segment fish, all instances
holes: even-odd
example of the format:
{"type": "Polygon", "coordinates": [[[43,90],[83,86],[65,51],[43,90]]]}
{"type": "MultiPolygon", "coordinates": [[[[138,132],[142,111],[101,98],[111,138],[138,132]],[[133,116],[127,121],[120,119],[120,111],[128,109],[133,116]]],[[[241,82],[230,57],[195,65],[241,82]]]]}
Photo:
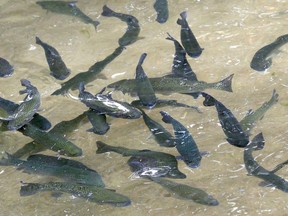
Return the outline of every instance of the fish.
{"type": "Polygon", "coordinates": [[[27,196],[32,195],[38,192],[44,191],[63,192],[71,194],[74,196],[83,198],[88,201],[97,203],[98,204],[108,204],[117,207],[122,207],[130,205],[132,201],[128,197],[121,194],[117,193],[113,190],[90,185],[81,184],[64,182],[59,182],[37,183],[23,183],[22,181],[22,185],[20,191],[20,196],[27,196]]]}
{"type": "Polygon", "coordinates": [[[217,206],[219,205],[219,201],[205,191],[199,188],[192,187],[188,185],[175,182],[164,178],[154,177],[148,177],[150,180],[160,185],[168,191],[171,192],[173,197],[183,200],[191,200],[196,203],[204,205],[213,206],[217,206]]]}
{"type": "Polygon", "coordinates": [[[275,171],[269,171],[260,165],[253,157],[253,151],[263,149],[265,144],[265,141],[262,133],[259,133],[254,137],[250,143],[244,150],[244,161],[245,167],[248,173],[248,175],[252,175],[265,181],[271,184],[278,189],[282,191],[287,193],[288,191],[288,181],[281,177],[275,174],[275,171]]]}
{"type": "Polygon", "coordinates": [[[9,77],[13,74],[14,70],[13,66],[5,59],[0,57],[0,77],[6,78],[4,77],[9,77]]]}
{"type": "Polygon", "coordinates": [[[230,110],[219,101],[214,98],[210,95],[206,93],[202,92],[202,96],[206,99],[202,102],[204,106],[215,106],[216,109],[218,114],[218,118],[220,122],[222,128],[227,138],[225,139],[232,145],[242,148],[247,146],[249,142],[249,137],[247,133],[243,130],[239,122],[230,110]]]}
{"type": "Polygon", "coordinates": [[[79,96],[78,96],[81,102],[83,103],[88,107],[92,109],[96,112],[100,114],[103,114],[115,117],[130,119],[135,119],[140,118],[142,113],[136,108],[132,106],[128,103],[115,100],[112,99],[111,94],[108,93],[107,95],[102,94],[102,93],[105,89],[105,88],[100,92],[94,96],[94,95],[86,91],[85,92],[85,87],[83,82],[81,82],[79,86],[79,96]]]}
{"type": "MultiPolygon", "coordinates": [[[[168,76],[148,78],[155,92],[160,94],[183,93],[190,93],[201,92],[205,90],[210,88],[218,90],[224,90],[222,91],[232,92],[232,80],[234,73],[226,78],[220,81],[212,83],[208,83],[203,81],[191,81],[185,78],[179,77],[172,77],[168,76]]],[[[125,94],[127,93],[133,96],[137,96],[137,87],[135,79],[123,79],[110,84],[106,87],[112,89],[116,91],[120,91],[125,94]]]]}
{"type": "Polygon", "coordinates": [[[279,48],[286,44],[288,41],[288,34],[286,34],[279,37],[273,42],[263,47],[255,53],[250,63],[250,67],[255,70],[261,72],[267,70],[272,64],[272,59],[274,54],[275,56],[275,53],[279,52],[279,48]]]}
{"type": "MultiPolygon", "coordinates": [[[[84,112],[78,116],[70,120],[66,121],[62,121],[56,124],[51,130],[47,132],[46,136],[50,137],[56,135],[56,137],[61,136],[62,138],[58,140],[54,139],[56,147],[58,144],[59,146],[58,142],[64,142],[66,141],[62,139],[66,139],[73,132],[79,128],[80,123],[81,123],[87,119],[86,112],[87,111],[84,112]]],[[[45,140],[37,139],[39,141],[33,140],[33,141],[26,144],[21,148],[16,151],[13,155],[15,157],[19,158],[24,156],[27,155],[35,154],[39,152],[43,151],[47,149],[46,145],[40,144],[45,140]]],[[[31,125],[33,123],[32,122],[35,118],[31,121],[31,125]]],[[[50,140],[54,140],[51,138],[47,139],[50,140]]]]}
{"type": "Polygon", "coordinates": [[[187,54],[191,57],[195,58],[199,57],[204,49],[200,47],[200,46],[196,38],[191,30],[187,21],[187,12],[185,11],[181,13],[180,12],[180,17],[182,18],[177,20],[177,24],[181,26],[181,30],[180,34],[181,38],[181,42],[187,54]]]}
{"type": "Polygon", "coordinates": [[[62,136],[56,133],[51,133],[43,131],[36,127],[31,124],[27,124],[18,130],[18,131],[22,133],[23,135],[28,136],[33,139],[36,143],[43,145],[45,148],[60,153],[58,154],[63,154],[72,157],[82,156],[82,149],[80,148],[76,145],[62,136]]]}
{"type": "Polygon", "coordinates": [[[109,124],[106,121],[106,115],[104,114],[100,114],[93,110],[94,109],[88,109],[90,110],[86,111],[86,114],[89,120],[93,127],[92,128],[87,130],[88,132],[92,132],[99,135],[103,135],[107,133],[110,128],[109,124]]]}
{"type": "Polygon", "coordinates": [[[17,167],[17,170],[21,170],[26,173],[31,174],[37,174],[47,176],[54,176],[68,182],[78,183],[90,185],[94,185],[98,187],[106,187],[100,175],[96,171],[89,168],[80,162],[68,159],[50,156],[38,154],[36,155],[30,155],[26,160],[22,160],[15,157],[4,151],[0,160],[0,166],[13,166],[17,167]]]}
{"type": "Polygon", "coordinates": [[[53,92],[51,95],[63,95],[67,94],[70,89],[75,90],[79,88],[80,81],[81,82],[85,82],[83,83],[87,84],[93,81],[98,77],[100,72],[111,62],[117,57],[121,54],[125,47],[119,46],[121,47],[116,48],[113,53],[106,57],[104,60],[97,62],[88,69],[88,71],[79,73],[67,81],[61,84],[61,88],[53,92]]]}
{"type": "Polygon", "coordinates": [[[272,93],[272,96],[270,100],[266,102],[263,103],[259,108],[254,111],[250,110],[249,111],[245,117],[240,121],[240,124],[242,128],[245,133],[249,134],[251,130],[256,124],[257,121],[261,120],[264,116],[265,113],[274,105],[278,102],[278,100],[279,95],[276,91],[275,88],[272,93]]]}
{"type": "Polygon", "coordinates": [[[44,42],[38,37],[36,37],[36,44],[40,45],[43,49],[44,49],[47,62],[50,70],[50,74],[55,78],[59,80],[63,80],[67,78],[71,73],[70,69],[67,68],[59,53],[55,48],[48,44],[44,42]]]}
{"type": "Polygon", "coordinates": [[[179,122],[170,116],[167,112],[161,111],[160,110],[160,114],[162,115],[162,121],[168,124],[172,124],[174,131],[174,138],[175,146],[178,152],[180,153],[181,157],[185,163],[187,165],[192,168],[196,168],[200,166],[200,164],[202,157],[197,145],[192,136],[190,132],[179,122]]]}
{"type": "Polygon", "coordinates": [[[34,114],[35,114],[40,106],[40,94],[38,90],[35,86],[32,85],[30,81],[25,79],[21,79],[21,85],[27,88],[18,92],[21,94],[27,94],[22,103],[17,107],[12,114],[12,118],[9,122],[7,126],[8,130],[16,130],[22,127],[33,119],[34,114]]]}
{"type": "Polygon", "coordinates": [[[81,11],[76,5],[77,1],[38,1],[35,3],[42,7],[42,9],[47,9],[45,10],[53,12],[55,13],[67,15],[75,17],[79,19],[83,22],[87,24],[91,24],[94,26],[95,30],[97,30],[97,26],[101,23],[99,21],[95,21],[81,11]]]}
{"type": "Polygon", "coordinates": [[[147,55],[146,53],[143,53],[140,58],[138,64],[136,68],[136,77],[135,77],[137,89],[137,94],[142,105],[150,109],[154,107],[157,101],[157,99],[155,93],[151,84],[148,77],[147,76],[142,67],[142,65],[147,55]]]}
{"type": "Polygon", "coordinates": [[[156,20],[157,22],[162,24],[166,22],[167,21],[169,17],[169,13],[168,4],[167,0],[156,0],[153,6],[157,13],[157,17],[156,20]]]}
{"type": "Polygon", "coordinates": [[[121,46],[127,46],[132,44],[138,40],[138,36],[140,32],[141,28],[140,30],[139,22],[137,18],[131,15],[120,13],[118,13],[109,8],[107,5],[104,5],[103,8],[101,15],[107,17],[115,17],[121,20],[122,21],[127,23],[128,27],[126,31],[122,37],[118,40],[118,44],[121,46]]]}
{"type": "Polygon", "coordinates": [[[178,167],[178,163],[176,159],[173,155],[162,152],[161,152],[146,150],[129,149],[124,147],[108,145],[101,141],[96,141],[97,147],[96,154],[99,154],[107,152],[115,152],[125,157],[130,156],[141,158],[145,158],[146,164],[150,164],[149,165],[153,164],[153,169],[161,170],[165,170],[167,171],[163,172],[164,176],[171,178],[177,178],[181,179],[186,178],[186,175],[180,171],[179,171],[178,167]]]}
{"type": "Polygon", "coordinates": [[[174,42],[175,50],[175,52],[172,67],[172,75],[173,75],[185,78],[192,81],[198,81],[197,76],[191,67],[186,57],[186,52],[185,50],[179,42],[168,33],[167,32],[168,36],[166,39],[174,42]]]}

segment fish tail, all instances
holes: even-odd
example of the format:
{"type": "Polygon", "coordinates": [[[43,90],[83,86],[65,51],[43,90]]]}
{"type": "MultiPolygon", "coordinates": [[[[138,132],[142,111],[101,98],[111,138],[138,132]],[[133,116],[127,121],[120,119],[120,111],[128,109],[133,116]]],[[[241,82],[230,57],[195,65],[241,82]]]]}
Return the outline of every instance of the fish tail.
{"type": "Polygon", "coordinates": [[[175,38],[174,38],[167,32],[168,37],[165,38],[168,40],[175,41],[175,38]]]}
{"type": "Polygon", "coordinates": [[[271,96],[270,103],[273,104],[277,103],[279,99],[278,100],[279,94],[275,91],[277,90],[273,89],[272,98],[271,96]]]}
{"type": "Polygon", "coordinates": [[[101,23],[98,21],[93,21],[92,23],[96,31],[97,31],[97,26],[101,23]]]}
{"type": "Polygon", "coordinates": [[[284,43],[288,42],[288,34],[284,34],[286,35],[283,35],[277,38],[277,41],[280,41],[284,43]]]}
{"type": "Polygon", "coordinates": [[[36,194],[39,190],[40,189],[39,184],[35,183],[25,183],[21,181],[22,186],[21,187],[20,192],[20,196],[27,196],[31,195],[36,194]]]}
{"type": "Polygon", "coordinates": [[[176,23],[181,26],[183,25],[183,20],[179,18],[179,20],[178,18],[176,23]]]}
{"type": "Polygon", "coordinates": [[[264,136],[263,135],[261,131],[260,133],[255,136],[252,140],[248,146],[249,147],[253,148],[253,150],[262,150],[264,148],[265,144],[264,136]]]}
{"type": "Polygon", "coordinates": [[[181,18],[184,20],[188,19],[187,18],[187,11],[184,11],[180,13],[181,18]]]}
{"type": "Polygon", "coordinates": [[[97,146],[96,154],[100,154],[103,153],[111,151],[110,150],[108,145],[101,141],[98,141],[96,142],[97,146]]]}
{"type": "Polygon", "coordinates": [[[103,10],[101,14],[103,16],[107,16],[108,17],[113,16],[113,13],[116,13],[114,11],[107,7],[109,6],[105,5],[103,6],[103,10]]]}
{"type": "Polygon", "coordinates": [[[36,44],[41,45],[44,43],[40,40],[40,38],[36,36],[35,38],[36,40],[36,44]]]}
{"type": "Polygon", "coordinates": [[[1,157],[2,156],[0,160],[0,165],[4,166],[15,165],[21,164],[22,162],[21,160],[15,157],[14,157],[8,153],[6,152],[2,152],[1,155],[2,153],[1,157]]]}
{"type": "Polygon", "coordinates": [[[85,88],[85,86],[84,82],[80,82],[79,85],[79,89],[78,87],[79,91],[80,94],[84,92],[85,88]]]}
{"type": "Polygon", "coordinates": [[[216,101],[215,98],[214,98],[210,95],[204,92],[201,92],[201,95],[206,99],[203,101],[203,105],[206,106],[214,106],[216,101]]]}
{"type": "Polygon", "coordinates": [[[173,119],[168,113],[164,111],[160,111],[160,113],[162,116],[162,121],[166,123],[171,124],[173,119]]]}
{"type": "Polygon", "coordinates": [[[231,74],[231,75],[224,79],[216,83],[214,83],[215,90],[216,89],[218,89],[223,90],[229,92],[233,92],[232,87],[232,81],[234,74],[231,74]]]}
{"type": "Polygon", "coordinates": [[[138,66],[141,66],[143,63],[147,55],[147,53],[143,53],[140,57],[138,64],[138,66]]]}

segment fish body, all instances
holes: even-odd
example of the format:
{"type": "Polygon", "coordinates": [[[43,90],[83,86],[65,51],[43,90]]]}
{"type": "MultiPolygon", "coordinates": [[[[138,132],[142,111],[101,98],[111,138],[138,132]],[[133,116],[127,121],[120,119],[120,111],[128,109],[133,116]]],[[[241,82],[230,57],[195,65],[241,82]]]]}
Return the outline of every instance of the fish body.
{"type": "Polygon", "coordinates": [[[157,16],[156,21],[162,24],[163,23],[164,23],[168,20],[169,16],[168,1],[166,0],[156,0],[153,6],[157,13],[157,16]]]}
{"type": "Polygon", "coordinates": [[[49,66],[50,72],[51,75],[55,78],[59,80],[63,80],[67,78],[70,74],[70,71],[66,66],[59,53],[55,48],[48,44],[41,41],[39,37],[36,37],[36,44],[40,45],[43,49],[44,49],[47,62],[49,66]]]}
{"type": "Polygon", "coordinates": [[[97,62],[88,69],[88,71],[79,73],[67,81],[61,84],[61,88],[53,92],[52,95],[63,95],[67,93],[70,89],[75,90],[79,88],[80,81],[81,82],[85,82],[83,83],[87,84],[93,81],[98,77],[100,72],[106,67],[106,65],[113,61],[114,59],[120,55],[125,48],[123,47],[117,47],[114,52],[105,58],[104,60],[97,62]]]}
{"type": "Polygon", "coordinates": [[[288,181],[287,181],[283,178],[275,174],[275,171],[271,171],[273,172],[267,170],[263,167],[254,159],[253,155],[253,151],[262,149],[264,146],[265,142],[262,133],[259,133],[261,134],[256,135],[251,142],[244,151],[244,161],[245,167],[249,175],[252,175],[261,179],[265,181],[266,182],[270,183],[278,189],[284,192],[288,192],[288,181]]]}
{"type": "Polygon", "coordinates": [[[177,20],[177,24],[181,26],[181,32],[180,34],[181,38],[181,42],[187,53],[190,57],[196,58],[200,56],[203,50],[203,48],[201,48],[196,38],[190,28],[188,23],[186,19],[187,17],[187,12],[185,11],[180,14],[181,17],[182,18],[177,20]]]}
{"type": "Polygon", "coordinates": [[[249,134],[251,130],[255,125],[257,121],[261,120],[264,116],[264,115],[272,106],[278,102],[278,98],[279,96],[275,89],[274,88],[271,99],[268,101],[263,103],[259,108],[254,111],[249,111],[247,115],[240,121],[240,124],[243,130],[244,131],[248,134],[249,134]]]}
{"type": "Polygon", "coordinates": [[[0,77],[8,77],[12,75],[14,71],[14,69],[12,65],[5,59],[0,57],[0,77]]]}
{"type": "Polygon", "coordinates": [[[187,60],[186,56],[186,52],[180,43],[168,33],[167,32],[168,36],[166,39],[174,42],[175,50],[175,52],[172,67],[172,74],[176,76],[182,77],[192,81],[198,81],[197,76],[193,71],[190,65],[187,60]]]}
{"type": "Polygon", "coordinates": [[[279,48],[286,44],[288,41],[288,34],[278,37],[274,42],[273,42],[263,47],[255,53],[250,64],[250,67],[255,70],[258,71],[264,71],[269,68],[272,64],[273,53],[274,54],[278,52],[279,52],[279,48]]]}
{"type": "Polygon", "coordinates": [[[89,168],[79,162],[68,159],[44,155],[32,155],[28,157],[26,161],[25,160],[21,160],[5,152],[3,156],[0,160],[0,165],[7,166],[13,166],[17,167],[17,170],[23,170],[23,172],[31,174],[36,174],[48,176],[54,176],[68,182],[79,183],[98,186],[99,187],[106,187],[100,175],[96,171],[89,168]]]}
{"type": "Polygon", "coordinates": [[[92,132],[96,134],[103,135],[107,133],[107,132],[110,128],[109,124],[106,121],[106,115],[104,114],[100,114],[93,110],[94,109],[89,109],[86,113],[87,116],[89,120],[93,127],[90,129],[88,129],[88,132],[92,132]]]}
{"type": "Polygon", "coordinates": [[[173,194],[171,195],[179,199],[186,200],[191,200],[194,202],[205,205],[211,206],[215,206],[219,205],[219,202],[205,191],[201,189],[189,186],[189,185],[182,184],[169,180],[162,178],[156,177],[150,177],[149,179],[156,183],[160,185],[171,193],[173,194]]]}
{"type": "Polygon", "coordinates": [[[101,93],[96,94],[95,96],[85,90],[84,83],[80,83],[79,88],[79,96],[78,96],[81,102],[83,103],[88,107],[92,109],[96,112],[100,114],[104,114],[116,117],[131,119],[136,119],[141,117],[141,112],[126,102],[122,102],[114,100],[112,98],[110,94],[105,95],[101,93]]]}
{"type": "Polygon", "coordinates": [[[114,206],[121,207],[127,206],[131,204],[131,200],[127,197],[111,190],[95,186],[74,183],[62,182],[50,182],[46,183],[25,183],[21,187],[20,192],[20,196],[27,196],[32,195],[38,192],[44,191],[63,192],[71,194],[74,196],[83,198],[90,201],[90,202],[94,202],[100,204],[109,204],[114,206]]]}
{"type": "Polygon", "coordinates": [[[139,22],[137,18],[131,15],[120,13],[118,13],[112,10],[106,5],[103,6],[102,16],[111,17],[115,17],[121,20],[122,21],[127,23],[128,27],[126,31],[122,37],[118,40],[119,45],[122,46],[126,46],[131,44],[137,41],[140,30],[139,22]]]}
{"type": "Polygon", "coordinates": [[[97,29],[97,27],[100,23],[97,21],[92,20],[92,19],[81,11],[76,5],[77,1],[37,1],[36,4],[40,5],[42,8],[55,13],[68,15],[71,16],[75,17],[79,19],[83,22],[87,24],[92,24],[94,27],[96,31],[97,29]]]}
{"type": "Polygon", "coordinates": [[[165,170],[164,174],[162,175],[171,178],[184,178],[187,176],[178,170],[178,163],[175,157],[172,155],[162,152],[153,151],[147,150],[142,150],[130,149],[123,147],[115,146],[111,146],[99,141],[96,142],[98,148],[96,152],[98,154],[108,152],[115,152],[120,154],[123,156],[130,156],[134,157],[140,162],[144,159],[143,163],[138,164],[138,169],[140,168],[144,169],[145,168],[145,164],[150,166],[147,168],[152,168],[155,170],[165,170]]]}
{"type": "Polygon", "coordinates": [[[179,122],[171,117],[167,112],[161,111],[160,112],[162,116],[162,119],[165,123],[172,124],[174,131],[174,140],[177,151],[180,153],[181,157],[183,160],[189,167],[194,168],[195,168],[201,165],[200,164],[202,157],[196,143],[193,138],[189,131],[179,122]]]}
{"type": "Polygon", "coordinates": [[[157,99],[155,93],[151,84],[148,77],[147,76],[142,67],[142,65],[147,55],[146,53],[143,53],[140,58],[139,62],[136,68],[136,77],[135,77],[137,88],[137,94],[140,100],[140,101],[145,107],[152,108],[154,107],[157,101],[157,99]]]}
{"type": "MultiPolygon", "coordinates": [[[[220,81],[213,83],[209,83],[202,81],[191,81],[185,78],[180,77],[176,77],[166,76],[162,77],[148,78],[156,94],[157,93],[163,94],[180,93],[191,93],[200,92],[206,89],[212,88],[213,89],[221,90],[225,91],[232,92],[232,88],[231,84],[232,82],[233,74],[220,81]]],[[[111,88],[117,91],[121,91],[125,94],[128,93],[133,96],[137,96],[137,87],[135,79],[125,79],[109,84],[106,88],[111,88]]]]}
{"type": "Polygon", "coordinates": [[[32,120],[34,115],[37,111],[40,106],[40,94],[36,87],[33,86],[28,80],[24,79],[21,80],[21,85],[27,88],[25,89],[20,91],[20,94],[27,94],[23,101],[14,111],[12,115],[12,120],[10,120],[7,126],[8,130],[16,130],[20,128],[32,120]]]}

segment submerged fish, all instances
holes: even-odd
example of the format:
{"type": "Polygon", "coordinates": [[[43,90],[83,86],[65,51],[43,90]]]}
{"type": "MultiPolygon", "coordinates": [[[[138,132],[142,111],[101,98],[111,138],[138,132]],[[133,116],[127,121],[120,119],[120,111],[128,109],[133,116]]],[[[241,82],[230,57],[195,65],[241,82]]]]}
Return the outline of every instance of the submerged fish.
{"type": "Polygon", "coordinates": [[[9,120],[9,122],[7,126],[8,130],[16,130],[20,128],[32,120],[34,115],[37,111],[40,106],[40,94],[37,89],[37,88],[32,85],[29,81],[25,79],[21,79],[21,85],[27,88],[18,92],[21,94],[27,94],[22,103],[16,108],[11,116],[13,120],[9,120]]]}
{"type": "Polygon", "coordinates": [[[162,121],[169,124],[172,124],[174,131],[174,135],[175,135],[174,139],[176,150],[180,153],[181,157],[183,160],[189,167],[194,168],[195,168],[201,165],[200,164],[202,157],[197,145],[189,131],[179,122],[171,117],[167,112],[161,111],[160,112],[161,116],[162,114],[162,121]]]}
{"type": "Polygon", "coordinates": [[[232,145],[239,147],[246,147],[249,142],[249,137],[246,133],[242,128],[239,122],[230,110],[227,108],[220,102],[211,96],[206,93],[202,92],[201,94],[205,99],[203,103],[204,106],[215,106],[215,107],[217,111],[219,120],[224,133],[227,137],[227,141],[232,145]]]}
{"type": "Polygon", "coordinates": [[[288,42],[288,34],[278,37],[274,42],[265,46],[259,50],[255,53],[251,62],[250,65],[251,68],[257,71],[264,71],[269,68],[272,64],[272,58],[275,53],[279,52],[279,48],[284,45],[288,42]]]}
{"type": "Polygon", "coordinates": [[[157,16],[156,21],[160,23],[165,23],[168,19],[169,15],[168,4],[167,0],[156,0],[153,6],[157,13],[157,16]]]}
{"type": "Polygon", "coordinates": [[[107,94],[107,95],[102,94],[103,90],[99,93],[95,95],[95,96],[85,90],[84,83],[80,83],[79,88],[79,96],[78,96],[81,102],[83,103],[88,107],[92,109],[96,112],[100,114],[104,114],[109,115],[115,117],[131,119],[136,119],[141,117],[141,112],[136,108],[132,106],[128,103],[115,100],[112,99],[111,94],[107,94]]]}
{"type": "Polygon", "coordinates": [[[264,168],[259,164],[257,162],[253,157],[252,153],[254,152],[252,151],[263,149],[265,143],[264,138],[262,133],[259,133],[259,134],[255,136],[251,142],[244,151],[244,163],[249,175],[252,175],[261,179],[271,184],[277,188],[278,189],[283,191],[284,192],[288,192],[288,181],[287,181],[283,178],[275,174],[275,171],[269,171],[264,168]]]}
{"type": "Polygon", "coordinates": [[[28,157],[26,161],[25,160],[21,160],[5,152],[0,160],[0,165],[5,166],[13,166],[17,167],[17,170],[23,170],[23,172],[31,174],[36,174],[48,176],[54,176],[62,179],[68,182],[79,183],[98,186],[99,187],[105,187],[101,177],[96,171],[89,168],[77,161],[72,160],[68,159],[38,154],[39,155],[32,155],[28,157]]]}
{"type": "Polygon", "coordinates": [[[94,109],[88,109],[90,110],[86,111],[86,114],[89,120],[93,127],[92,128],[87,130],[88,132],[92,132],[96,134],[103,135],[107,132],[110,128],[109,124],[106,121],[106,115],[104,114],[100,114],[93,110],[94,109]]]}
{"type": "Polygon", "coordinates": [[[22,185],[20,191],[20,196],[27,196],[32,195],[38,192],[44,191],[63,192],[71,194],[74,196],[84,198],[89,201],[94,202],[100,204],[109,204],[114,206],[119,207],[127,206],[131,204],[131,200],[127,197],[116,192],[112,190],[90,185],[72,183],[64,182],[60,182],[36,183],[23,183],[22,181],[22,185]]]}
{"type": "Polygon", "coordinates": [[[120,55],[125,48],[120,46],[121,47],[116,48],[114,52],[105,58],[104,60],[97,62],[93,65],[85,72],[79,73],[67,81],[61,84],[61,88],[53,92],[52,95],[60,95],[66,94],[71,88],[71,90],[75,90],[79,88],[80,81],[81,82],[85,82],[83,83],[87,84],[93,81],[97,78],[99,74],[106,66],[108,64],[114,60],[114,59],[120,55]]]}
{"type": "Polygon", "coordinates": [[[187,12],[185,11],[181,13],[180,12],[181,19],[178,19],[177,22],[181,27],[181,42],[187,53],[190,57],[196,58],[200,56],[203,50],[203,48],[201,48],[196,38],[192,32],[186,19],[187,17],[187,12]]]}
{"type": "Polygon", "coordinates": [[[186,52],[179,42],[168,33],[167,32],[168,36],[166,39],[174,42],[175,50],[175,52],[172,67],[172,74],[181,77],[186,78],[192,81],[198,81],[196,74],[193,71],[187,60],[186,56],[186,52]]]}
{"type": "Polygon", "coordinates": [[[150,180],[160,185],[170,192],[171,192],[173,196],[179,199],[190,200],[191,200],[197,203],[210,206],[215,206],[219,205],[219,202],[214,198],[206,192],[204,190],[175,182],[162,178],[156,177],[149,177],[150,180]]]}
{"type": "Polygon", "coordinates": [[[137,41],[140,30],[139,21],[134,16],[126,14],[116,12],[107,7],[107,5],[104,5],[103,7],[102,16],[111,17],[115,17],[121,20],[122,21],[127,23],[128,27],[125,33],[118,41],[119,45],[122,46],[126,46],[131,44],[137,41]]]}
{"type": "Polygon", "coordinates": [[[63,80],[67,78],[70,74],[70,71],[66,66],[57,50],[53,47],[41,41],[39,37],[36,37],[36,44],[40,45],[44,49],[47,62],[49,66],[50,72],[51,75],[55,78],[59,80],[63,80]]]}
{"type": "MultiPolygon", "coordinates": [[[[226,78],[220,81],[213,83],[209,83],[202,81],[191,81],[185,78],[177,77],[166,76],[162,77],[148,78],[156,94],[157,93],[163,94],[180,93],[192,93],[204,91],[204,90],[209,88],[231,92],[232,92],[232,85],[231,87],[232,80],[234,73],[226,78]]],[[[133,96],[137,96],[137,87],[135,79],[125,79],[109,84],[106,88],[111,88],[117,91],[121,91],[125,94],[128,93],[133,96]]]]}
{"type": "Polygon", "coordinates": [[[140,59],[136,68],[136,77],[135,77],[137,89],[137,94],[143,106],[150,108],[153,108],[155,105],[157,101],[157,99],[155,93],[151,84],[147,76],[142,67],[142,65],[147,55],[146,53],[143,53],[140,58],[140,59]]]}
{"type": "Polygon", "coordinates": [[[145,158],[145,164],[153,167],[149,167],[152,168],[156,170],[160,170],[163,175],[164,176],[172,178],[186,178],[186,175],[179,171],[178,167],[178,163],[175,157],[172,155],[162,152],[153,151],[147,150],[142,150],[130,149],[123,147],[115,146],[111,146],[99,141],[96,142],[98,148],[96,152],[98,154],[112,151],[120,154],[123,156],[128,156],[139,157],[143,159],[145,158]]]}
{"type": "Polygon", "coordinates": [[[14,71],[14,69],[12,65],[5,59],[0,57],[0,77],[8,77],[12,75],[14,71]]]}
{"type": "Polygon", "coordinates": [[[96,31],[97,29],[97,27],[100,23],[97,21],[92,20],[92,19],[82,12],[76,5],[77,1],[37,1],[36,4],[40,5],[42,8],[55,13],[68,15],[71,16],[78,18],[83,22],[87,24],[92,24],[95,28],[96,31]]]}
{"type": "Polygon", "coordinates": [[[263,103],[259,108],[254,111],[250,110],[246,116],[240,121],[240,124],[244,132],[245,132],[248,134],[249,134],[251,130],[255,125],[257,121],[261,120],[264,116],[264,115],[272,106],[278,102],[278,96],[279,96],[275,89],[274,88],[271,99],[268,101],[263,103]]]}

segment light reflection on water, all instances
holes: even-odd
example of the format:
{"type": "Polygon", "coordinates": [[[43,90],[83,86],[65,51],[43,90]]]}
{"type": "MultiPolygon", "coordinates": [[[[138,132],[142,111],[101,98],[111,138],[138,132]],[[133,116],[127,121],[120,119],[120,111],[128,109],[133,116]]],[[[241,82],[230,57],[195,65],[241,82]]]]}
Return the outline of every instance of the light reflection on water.
{"type": "MultiPolygon", "coordinates": [[[[271,92],[275,88],[279,94],[279,103],[273,107],[252,131],[253,135],[263,131],[266,141],[266,146],[262,151],[254,154],[261,165],[268,169],[272,169],[278,164],[286,160],[287,144],[287,68],[284,63],[287,58],[287,45],[283,47],[283,51],[273,59],[272,67],[265,73],[256,72],[249,68],[250,61],[257,50],[276,39],[280,35],[286,34],[288,15],[286,8],[286,1],[184,1],[169,1],[170,16],[168,21],[161,25],[153,20],[157,17],[150,1],[123,0],[119,1],[97,1],[79,0],[77,5],[93,19],[98,18],[101,23],[96,33],[93,26],[87,25],[71,17],[48,13],[35,4],[33,0],[19,1],[1,1],[0,27],[1,33],[0,37],[1,57],[7,58],[14,65],[15,71],[12,77],[0,80],[0,96],[16,102],[22,101],[17,91],[22,89],[19,80],[23,78],[29,79],[41,92],[41,107],[39,112],[50,120],[53,125],[63,120],[69,120],[87,109],[82,103],[67,97],[49,95],[59,87],[61,83],[50,76],[43,51],[40,47],[35,45],[35,36],[39,36],[57,48],[67,65],[72,71],[71,77],[80,72],[86,71],[92,64],[105,58],[118,46],[117,42],[124,32],[127,25],[116,19],[100,17],[102,5],[106,4],[116,11],[132,14],[138,18],[141,25],[140,40],[130,46],[101,72],[107,78],[97,80],[87,85],[87,90],[93,93],[99,92],[106,85],[117,80],[134,77],[136,65],[141,54],[145,52],[149,55],[142,67],[149,76],[160,76],[168,73],[171,67],[174,51],[174,45],[165,39],[167,31],[179,40],[179,27],[176,23],[180,12],[187,10],[189,23],[204,50],[200,58],[188,60],[199,79],[209,82],[222,79],[233,73],[233,93],[221,92],[214,90],[208,91],[230,109],[238,119],[242,119],[249,109],[255,109],[271,97],[271,92]]],[[[106,205],[99,205],[66,195],[56,198],[45,192],[28,197],[19,197],[20,182],[46,182],[54,178],[25,174],[12,167],[0,167],[1,214],[6,215],[125,215],[156,215],[191,215],[192,213],[200,215],[281,215],[288,210],[286,194],[276,189],[258,186],[259,179],[249,176],[243,166],[243,150],[226,143],[221,128],[217,125],[218,119],[214,108],[203,107],[201,98],[195,100],[190,97],[177,94],[157,97],[176,99],[180,102],[201,107],[202,115],[190,109],[166,107],[150,110],[147,114],[161,123],[160,109],[167,111],[187,127],[193,136],[201,151],[210,152],[202,159],[200,168],[190,169],[180,160],[179,167],[188,177],[178,182],[201,188],[218,199],[220,205],[216,207],[209,207],[183,200],[175,199],[165,190],[158,185],[143,179],[131,179],[131,173],[127,164],[128,158],[114,153],[95,155],[96,140],[129,148],[157,150],[177,155],[176,149],[159,148],[141,119],[131,120],[108,118],[111,128],[107,135],[101,136],[85,132],[90,126],[85,124],[69,138],[83,149],[84,155],[76,159],[100,173],[108,188],[131,197],[132,205],[124,208],[117,208],[106,205]]],[[[14,152],[31,140],[16,132],[0,134],[0,151],[14,152]]],[[[119,100],[132,101],[130,96],[115,92],[112,96],[119,100]]],[[[287,177],[287,167],[278,172],[283,178],[287,177]]],[[[165,128],[172,132],[172,126],[165,124],[165,128]]],[[[70,94],[76,96],[79,91],[75,91],[70,94]]],[[[56,153],[46,151],[47,155],[56,153]]]]}

